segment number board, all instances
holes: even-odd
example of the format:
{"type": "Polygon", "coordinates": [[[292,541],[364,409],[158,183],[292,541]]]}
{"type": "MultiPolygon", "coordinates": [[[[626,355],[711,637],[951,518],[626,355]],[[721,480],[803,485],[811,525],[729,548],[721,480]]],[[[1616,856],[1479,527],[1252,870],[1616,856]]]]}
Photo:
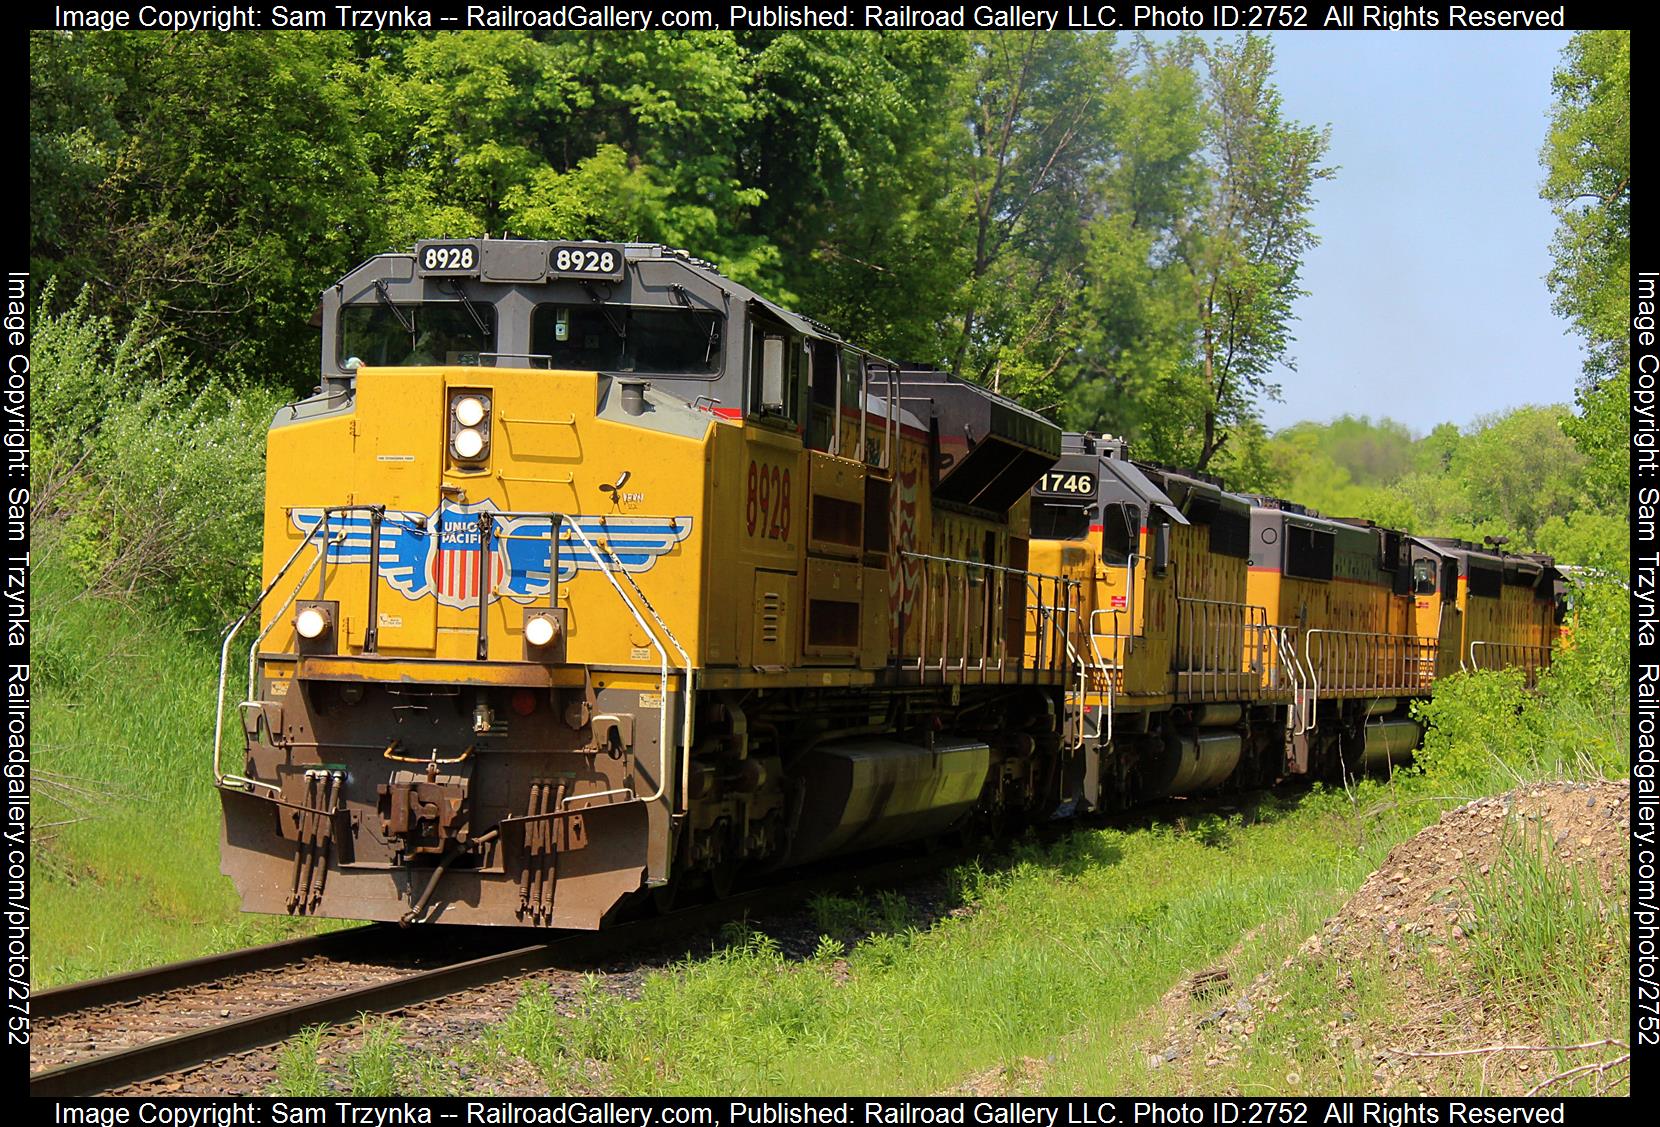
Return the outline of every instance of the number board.
{"type": "Polygon", "coordinates": [[[791,474],[789,468],[751,460],[747,471],[747,491],[745,509],[745,529],[749,537],[764,540],[789,541],[792,511],[791,498],[791,474]]]}
{"type": "Polygon", "coordinates": [[[1052,471],[1042,475],[1034,489],[1034,493],[1084,498],[1092,498],[1096,495],[1097,485],[1095,476],[1089,472],[1067,471],[1052,471]]]}
{"type": "Polygon", "coordinates": [[[473,243],[428,243],[418,247],[416,257],[418,270],[423,275],[478,275],[480,266],[480,257],[477,245],[473,243]]]}
{"type": "Polygon", "coordinates": [[[624,275],[624,253],[620,244],[554,244],[550,251],[549,263],[550,275],[557,277],[621,281],[624,275]]]}

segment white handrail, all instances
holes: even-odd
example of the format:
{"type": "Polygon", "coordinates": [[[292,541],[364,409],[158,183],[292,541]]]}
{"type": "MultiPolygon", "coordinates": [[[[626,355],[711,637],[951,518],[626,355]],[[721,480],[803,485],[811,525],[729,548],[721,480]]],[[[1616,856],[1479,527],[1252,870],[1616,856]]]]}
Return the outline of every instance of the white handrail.
{"type": "MultiPolygon", "coordinates": [[[[230,783],[240,785],[245,791],[259,786],[280,794],[280,787],[238,775],[230,775],[221,770],[222,745],[224,713],[224,691],[228,673],[228,659],[231,643],[249,618],[256,613],[316,533],[322,528],[324,522],[320,521],[308,530],[290,556],[245,612],[226,628],[222,641],[217,689],[212,759],[212,767],[216,787],[230,783]]],[[[289,601],[296,597],[304,582],[316,568],[328,546],[326,543],[319,545],[319,554],[302,577],[289,601]]]]}
{"type": "MultiPolygon", "coordinates": [[[[561,526],[568,526],[589,553],[658,654],[660,679],[659,758],[655,791],[643,798],[630,787],[566,796],[563,805],[626,793],[631,801],[656,802],[666,793],[669,761],[669,655],[659,638],[617,579],[608,557],[615,558],[608,548],[603,553],[575,521],[555,520],[550,530],[550,547],[561,526]]],[[[316,534],[328,526],[326,517],[311,527],[249,608],[225,630],[221,649],[212,763],[216,786],[234,785],[246,789],[260,788],[280,794],[280,786],[222,771],[224,707],[224,691],[228,673],[229,649],[237,634],[268,598],[316,534]]],[[[693,669],[691,659],[654,607],[649,613],[684,663],[686,686],[682,780],[682,797],[687,779],[691,741],[693,669]]],[[[312,574],[326,564],[327,551],[346,539],[347,529],[341,528],[333,538],[317,545],[317,553],[284,603],[283,609],[292,604],[312,574]]],[[[240,707],[244,709],[261,703],[253,699],[257,685],[258,646],[282,618],[280,610],[260,632],[249,655],[248,699],[240,707]]],[[[639,585],[628,575],[629,585],[650,605],[639,585]]],[[[515,514],[500,512],[491,514],[492,520],[515,514]]],[[[557,575],[549,574],[550,586],[558,583],[557,575]]],[[[355,510],[372,506],[349,506],[355,510]]]]}

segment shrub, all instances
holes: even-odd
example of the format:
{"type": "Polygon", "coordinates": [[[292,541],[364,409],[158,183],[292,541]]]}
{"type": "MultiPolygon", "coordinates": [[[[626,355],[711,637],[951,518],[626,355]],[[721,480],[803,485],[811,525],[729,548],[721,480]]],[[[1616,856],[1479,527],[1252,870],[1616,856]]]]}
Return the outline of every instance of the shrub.
{"type": "Polygon", "coordinates": [[[1465,790],[1504,789],[1526,779],[1550,777],[1614,777],[1629,772],[1629,602],[1623,585],[1609,577],[1584,582],[1577,590],[1575,621],[1570,645],[1557,647],[1551,667],[1540,676],[1537,692],[1527,693],[1519,670],[1486,671],[1456,675],[1436,683],[1433,698],[1414,706],[1415,715],[1427,726],[1423,746],[1416,756],[1417,766],[1426,774],[1465,790]]]}
{"type": "Polygon", "coordinates": [[[33,514],[37,527],[69,561],[93,594],[138,596],[181,611],[194,622],[219,626],[249,599],[258,575],[265,430],[277,400],[270,392],[175,371],[166,340],[146,313],[122,331],[90,309],[86,292],[64,312],[53,314],[50,286],[36,303],[31,411],[37,485],[33,514]]]}

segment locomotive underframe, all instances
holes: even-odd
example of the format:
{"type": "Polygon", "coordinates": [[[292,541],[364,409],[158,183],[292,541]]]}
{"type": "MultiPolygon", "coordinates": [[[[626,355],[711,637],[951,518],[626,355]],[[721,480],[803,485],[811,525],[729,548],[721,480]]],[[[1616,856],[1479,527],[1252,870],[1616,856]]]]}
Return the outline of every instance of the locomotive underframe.
{"type": "Polygon", "coordinates": [[[658,757],[658,693],[600,686],[603,671],[574,670],[577,684],[540,689],[395,681],[262,678],[260,708],[249,711],[244,775],[262,788],[220,788],[225,809],[224,865],[250,910],[406,922],[489,923],[591,928],[643,889],[707,880],[721,893],[741,874],[937,835],[962,825],[1046,815],[1060,806],[1068,789],[1061,753],[1059,692],[1034,686],[895,685],[886,687],[745,689],[699,694],[683,794],[675,756],[658,757]],[[660,800],[640,799],[656,788],[660,762],[671,768],[660,800]]]}

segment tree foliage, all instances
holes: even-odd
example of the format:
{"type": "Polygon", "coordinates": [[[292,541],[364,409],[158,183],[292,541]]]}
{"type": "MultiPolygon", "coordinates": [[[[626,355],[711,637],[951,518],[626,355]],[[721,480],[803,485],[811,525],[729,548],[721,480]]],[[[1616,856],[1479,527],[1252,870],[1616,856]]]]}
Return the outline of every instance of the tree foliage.
{"type": "Polygon", "coordinates": [[[1552,82],[1556,100],[1542,158],[1547,174],[1541,194],[1551,203],[1559,224],[1551,247],[1555,262],[1547,277],[1558,312],[1569,318],[1586,342],[1589,355],[1577,397],[1580,414],[1565,425],[1579,448],[1591,459],[1590,481],[1593,499],[1605,512],[1624,506],[1629,490],[1631,153],[1630,148],[1630,31],[1606,30],[1576,33],[1552,82]]]}
{"type": "Polygon", "coordinates": [[[1291,326],[1304,254],[1318,242],[1310,218],[1315,184],[1334,173],[1322,163],[1329,142],[1328,132],[1286,120],[1272,77],[1272,49],[1266,39],[1251,36],[1212,45],[1187,37],[1162,50],[1143,47],[1144,65],[1129,99],[1137,139],[1112,170],[1095,241],[1101,257],[1090,260],[1093,323],[1086,326],[1073,419],[1087,426],[1124,412],[1126,402],[1158,403],[1158,415],[1141,410],[1135,427],[1150,454],[1158,459],[1207,469],[1234,435],[1249,439],[1261,399],[1279,395],[1267,377],[1277,363],[1293,367],[1291,326]]]}
{"type": "Polygon", "coordinates": [[[308,322],[319,291],[364,257],[426,237],[488,234],[664,242],[716,261],[727,274],[898,359],[945,367],[1058,416],[1141,437],[1155,455],[1206,462],[1234,440],[1249,449],[1268,367],[1287,358],[1290,318],[1324,135],[1284,120],[1271,80],[1272,57],[1265,38],[1207,45],[1190,38],[1161,49],[1078,32],[820,34],[801,32],[618,33],[497,31],[473,33],[190,36],[161,33],[35,33],[31,39],[31,254],[38,278],[61,278],[60,302],[90,285],[93,311],[127,323],[147,307],[181,357],[209,370],[303,391],[313,380],[315,339],[308,322]]]}
{"type": "Polygon", "coordinates": [[[1245,480],[1246,486],[1293,498],[1329,516],[1360,517],[1420,534],[1456,536],[1477,542],[1488,536],[1505,537],[1507,551],[1536,550],[1552,553],[1563,562],[1627,571],[1626,524],[1619,516],[1599,511],[1592,502],[1594,461],[1577,449],[1562,427],[1573,416],[1565,406],[1524,406],[1481,418],[1464,430],[1445,423],[1418,439],[1400,422],[1345,416],[1329,424],[1303,422],[1279,432],[1265,443],[1262,472],[1245,480]]]}
{"type": "Polygon", "coordinates": [[[1551,248],[1556,260],[1547,280],[1555,294],[1557,311],[1570,318],[1589,344],[1592,355],[1588,372],[1601,377],[1623,368],[1629,361],[1631,177],[1630,126],[1630,31],[1583,31],[1572,38],[1552,83],[1556,97],[1550,129],[1542,155],[1547,174],[1542,192],[1558,218],[1558,229],[1551,248]]]}

